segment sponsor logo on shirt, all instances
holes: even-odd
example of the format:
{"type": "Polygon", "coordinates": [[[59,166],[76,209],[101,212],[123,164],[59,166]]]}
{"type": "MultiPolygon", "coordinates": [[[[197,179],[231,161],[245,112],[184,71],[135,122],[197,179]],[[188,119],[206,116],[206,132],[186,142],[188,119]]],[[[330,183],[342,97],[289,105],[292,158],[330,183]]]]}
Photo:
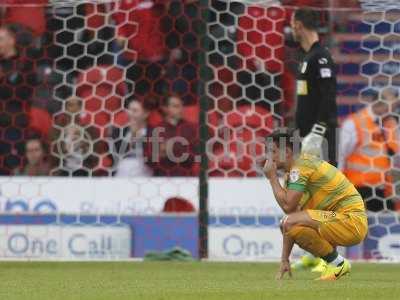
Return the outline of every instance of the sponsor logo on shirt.
{"type": "Polygon", "coordinates": [[[293,183],[298,181],[300,176],[300,172],[299,169],[292,169],[289,174],[289,182],[293,183]]]}
{"type": "Polygon", "coordinates": [[[321,58],[318,60],[319,64],[327,64],[328,62],[329,61],[325,58],[321,58]]]}
{"type": "Polygon", "coordinates": [[[321,68],[320,71],[321,78],[328,78],[332,77],[332,74],[331,69],[327,68],[321,68]]]}

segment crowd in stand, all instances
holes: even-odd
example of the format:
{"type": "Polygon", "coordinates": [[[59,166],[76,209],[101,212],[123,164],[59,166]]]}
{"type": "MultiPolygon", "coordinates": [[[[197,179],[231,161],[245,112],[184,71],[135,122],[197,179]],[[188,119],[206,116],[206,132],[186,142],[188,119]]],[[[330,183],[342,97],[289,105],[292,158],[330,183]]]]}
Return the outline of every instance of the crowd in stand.
{"type": "MultiPolygon", "coordinates": [[[[79,5],[48,5],[47,0],[20,3],[11,1],[1,8],[0,48],[1,120],[1,174],[79,176],[141,176],[145,175],[166,176],[190,176],[198,174],[198,167],[194,159],[198,141],[197,125],[198,101],[197,90],[198,82],[199,38],[195,33],[196,27],[191,25],[200,17],[199,8],[191,1],[155,1],[139,0],[110,3],[83,3],[79,5]],[[191,145],[189,158],[182,163],[172,163],[165,154],[167,142],[177,136],[186,136],[191,145]],[[147,157],[147,146],[138,146],[131,141],[150,134],[154,128],[159,128],[159,152],[156,157],[147,157]]],[[[182,153],[187,151],[177,144],[172,146],[172,153],[182,153]]]]}
{"type": "MultiPolygon", "coordinates": [[[[218,47],[218,51],[210,52],[207,62],[215,68],[204,68],[204,8],[196,1],[125,0],[113,3],[90,3],[71,6],[47,6],[47,0],[34,1],[28,6],[3,6],[0,11],[0,171],[0,175],[109,176],[125,177],[148,176],[196,176],[199,172],[199,96],[202,92],[200,79],[212,79],[207,86],[210,98],[208,118],[209,140],[212,144],[209,165],[209,176],[258,176],[254,157],[263,153],[261,139],[269,134],[273,128],[284,123],[277,117],[290,111],[293,104],[292,93],[293,77],[284,65],[284,17],[280,8],[267,9],[254,7],[245,11],[266,34],[265,38],[252,31],[247,15],[238,18],[238,27],[235,32],[237,46],[232,48],[228,32],[225,41],[218,44],[213,40],[208,40],[208,47],[218,47]],[[238,161],[240,150],[239,139],[246,149],[253,143],[253,152],[245,152],[238,161]],[[221,53],[235,53],[227,61],[221,53]],[[269,44],[256,47],[264,38],[269,44]],[[268,19],[257,19],[259,14],[266,14],[268,19]],[[268,35],[271,28],[279,34],[268,35]]],[[[385,89],[381,93],[370,95],[370,105],[344,122],[339,149],[339,168],[346,172],[349,163],[357,162],[363,143],[372,141],[379,152],[382,170],[377,173],[366,170],[363,176],[356,174],[351,178],[360,190],[377,198],[390,198],[397,193],[395,184],[398,174],[392,169],[399,166],[398,93],[393,89],[385,89]],[[361,120],[368,120],[369,137],[360,135],[361,120]],[[382,184],[381,176],[387,178],[388,185],[382,184]],[[374,185],[379,185],[379,189],[369,189],[374,185]]],[[[211,26],[209,34],[216,37],[223,35],[218,26],[211,26]]],[[[218,23],[231,22],[228,15],[221,13],[218,23]]],[[[211,9],[208,18],[211,23],[217,17],[211,9]]],[[[222,2],[214,7],[225,11],[222,2]]],[[[372,211],[382,207],[371,207],[372,211]]]]}
{"type": "MultiPolygon", "coordinates": [[[[7,37],[0,42],[7,53],[1,56],[3,86],[4,124],[1,132],[4,137],[1,158],[1,174],[29,174],[23,172],[27,163],[25,142],[29,139],[41,139],[48,149],[45,159],[49,175],[70,176],[115,176],[140,175],[171,176],[193,176],[199,173],[199,149],[198,126],[200,82],[200,63],[204,58],[204,17],[198,1],[155,1],[141,0],[110,3],[88,3],[70,7],[53,5],[48,7],[45,1],[26,6],[8,6],[3,10],[1,31],[7,37]],[[148,147],[145,142],[142,150],[132,149],[132,139],[152,134],[154,128],[160,129],[160,145],[148,147]],[[171,153],[173,157],[189,154],[184,162],[174,163],[167,154],[167,142],[182,136],[191,146],[173,145],[171,153]],[[149,148],[157,148],[158,154],[148,157],[149,148]],[[142,167],[132,170],[138,163],[142,167]]],[[[227,112],[229,103],[247,117],[241,124],[234,113],[229,116],[227,126],[250,126],[243,134],[246,144],[254,135],[250,130],[256,130],[256,137],[263,137],[272,130],[271,102],[279,102],[279,87],[270,87],[274,79],[254,68],[251,56],[238,46],[238,53],[248,56],[249,70],[238,75],[240,83],[245,82],[253,72],[258,72],[257,82],[246,91],[247,100],[233,104],[242,92],[240,85],[230,87],[228,98],[211,100],[211,106],[217,105],[222,112],[227,112]],[[254,105],[261,94],[267,94],[269,98],[254,105]],[[258,84],[264,92],[258,91],[258,84]]],[[[224,176],[227,167],[236,169],[227,176],[256,176],[252,158],[247,154],[242,162],[237,162],[237,149],[231,149],[234,161],[228,164],[220,143],[215,143],[214,153],[221,156],[218,161],[211,161],[209,165],[223,171],[212,173],[217,176],[224,176]]],[[[224,116],[211,112],[210,119],[211,136],[225,126],[224,116]]],[[[30,167],[29,175],[43,174],[42,166],[30,167]]],[[[212,69],[203,68],[203,72],[208,79],[212,69]]],[[[213,63],[217,69],[223,64],[217,59],[213,63]]],[[[264,60],[270,60],[274,54],[269,54],[264,60]]],[[[218,91],[210,85],[210,93],[218,91]]],[[[235,132],[229,139],[239,138],[235,132]]],[[[277,73],[276,64],[270,71],[277,73]]]]}

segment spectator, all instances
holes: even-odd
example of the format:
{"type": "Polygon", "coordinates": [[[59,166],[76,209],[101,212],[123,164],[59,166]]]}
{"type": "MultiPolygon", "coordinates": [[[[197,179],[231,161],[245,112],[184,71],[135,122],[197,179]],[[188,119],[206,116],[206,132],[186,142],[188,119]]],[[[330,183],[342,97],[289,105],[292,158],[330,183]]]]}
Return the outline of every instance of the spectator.
{"type": "Polygon", "coordinates": [[[65,107],[66,108],[66,112],[70,114],[71,116],[75,116],[80,113],[81,113],[82,105],[82,100],[77,97],[71,97],[67,99],[65,107]]]}
{"type": "Polygon", "coordinates": [[[198,171],[198,164],[195,160],[195,156],[197,152],[198,144],[198,131],[196,125],[187,121],[183,117],[183,103],[181,98],[175,94],[167,98],[163,106],[164,118],[157,129],[160,133],[160,141],[158,157],[158,161],[152,161],[151,164],[154,171],[154,175],[159,176],[195,176],[198,171]]]}
{"type": "Polygon", "coordinates": [[[112,14],[117,27],[117,41],[122,47],[126,42],[128,51],[123,52],[124,57],[131,61],[139,60],[156,62],[164,58],[166,49],[164,45],[163,36],[160,25],[160,17],[165,9],[164,5],[161,5],[162,1],[142,0],[122,0],[115,4],[116,13],[112,14]]]}
{"type": "Polygon", "coordinates": [[[65,105],[65,111],[55,116],[55,122],[56,126],[63,127],[73,124],[79,124],[81,123],[81,119],[84,115],[82,111],[82,101],[83,100],[78,97],[72,96],[66,100],[65,105]]]}
{"type": "Polygon", "coordinates": [[[193,87],[198,85],[198,81],[200,80],[199,63],[201,61],[202,51],[199,51],[201,43],[201,34],[199,34],[200,27],[198,21],[201,14],[201,3],[197,0],[172,0],[165,4],[168,8],[167,13],[161,20],[161,28],[165,35],[165,45],[169,52],[168,60],[165,66],[166,74],[165,81],[169,91],[162,95],[175,94],[179,94],[186,105],[198,104],[198,95],[193,87]]]}
{"type": "Polygon", "coordinates": [[[93,171],[99,164],[99,158],[93,152],[93,142],[91,137],[86,130],[78,125],[72,125],[62,128],[59,132],[59,136],[53,144],[53,152],[56,156],[58,168],[54,171],[56,175],[65,176],[87,176],[92,175],[93,171]]]}
{"type": "Polygon", "coordinates": [[[163,33],[161,32],[160,20],[166,8],[161,1],[141,0],[122,0],[115,4],[115,12],[112,16],[116,24],[117,36],[116,40],[118,47],[124,50],[119,61],[123,66],[129,66],[127,73],[128,78],[135,82],[135,94],[143,96],[149,93],[157,93],[161,96],[165,90],[163,76],[165,73],[164,66],[166,62],[166,50],[163,33]]]}
{"type": "Polygon", "coordinates": [[[116,167],[116,171],[115,176],[120,177],[128,177],[151,176],[152,172],[146,163],[147,158],[146,153],[147,143],[146,139],[151,131],[148,122],[150,111],[149,107],[144,102],[134,99],[128,104],[129,120],[128,126],[122,129],[114,129],[113,136],[115,142],[113,151],[114,163],[116,167]]]}
{"type": "Polygon", "coordinates": [[[50,172],[50,164],[47,159],[46,147],[44,143],[38,138],[31,138],[26,141],[25,148],[25,157],[27,162],[25,166],[14,171],[14,175],[27,176],[48,176],[50,172]]]}
{"type": "Polygon", "coordinates": [[[16,24],[8,24],[0,27],[0,112],[0,118],[1,122],[0,131],[3,141],[2,147],[8,151],[1,151],[0,161],[4,169],[0,172],[4,174],[9,174],[12,170],[21,165],[21,160],[24,154],[24,139],[30,134],[28,131],[28,113],[30,109],[32,98],[35,92],[36,82],[36,75],[32,61],[28,60],[26,56],[27,52],[27,47],[31,45],[32,39],[32,35],[22,27],[16,24]]]}
{"type": "Polygon", "coordinates": [[[384,206],[384,200],[393,197],[391,169],[391,157],[399,152],[400,146],[400,135],[398,125],[398,119],[390,115],[390,111],[400,102],[395,98],[391,100],[378,100],[378,96],[376,95],[373,102],[363,109],[351,115],[345,121],[342,126],[339,147],[339,167],[347,177],[357,188],[365,200],[367,209],[371,211],[379,211],[385,208],[393,209],[393,203],[390,199],[384,206]]]}
{"type": "Polygon", "coordinates": [[[87,175],[98,176],[109,175],[108,169],[111,167],[111,159],[108,153],[109,149],[107,143],[100,134],[100,128],[96,126],[91,126],[90,116],[83,108],[83,102],[80,97],[72,96],[65,101],[65,110],[59,114],[55,115],[53,128],[50,137],[52,141],[53,148],[53,152],[58,162],[59,169],[55,170],[55,174],[65,176],[89,176],[87,175]]]}
{"type": "Polygon", "coordinates": [[[395,88],[391,88],[389,87],[382,90],[382,98],[392,103],[392,108],[391,112],[399,114],[400,104],[398,92],[395,88]]]}
{"type": "Polygon", "coordinates": [[[46,28],[46,19],[45,12],[48,4],[48,0],[26,0],[22,1],[18,0],[7,0],[7,4],[2,10],[3,12],[0,17],[2,24],[6,24],[15,23],[20,24],[29,29],[37,36],[41,36],[45,32],[46,28]]]}
{"type": "Polygon", "coordinates": [[[13,58],[13,57],[17,56],[16,39],[13,32],[8,28],[7,27],[3,27],[1,28],[0,29],[0,57],[3,59],[13,58]]]}
{"type": "Polygon", "coordinates": [[[134,91],[136,96],[142,97],[149,94],[160,96],[171,93],[179,93],[186,104],[197,104],[197,96],[190,88],[198,78],[197,65],[199,52],[197,50],[200,41],[196,32],[198,25],[195,20],[201,13],[196,1],[190,0],[181,1],[173,0],[122,0],[114,5],[112,17],[116,25],[116,50],[119,54],[118,62],[123,66],[127,67],[127,78],[136,83],[134,91]]]}

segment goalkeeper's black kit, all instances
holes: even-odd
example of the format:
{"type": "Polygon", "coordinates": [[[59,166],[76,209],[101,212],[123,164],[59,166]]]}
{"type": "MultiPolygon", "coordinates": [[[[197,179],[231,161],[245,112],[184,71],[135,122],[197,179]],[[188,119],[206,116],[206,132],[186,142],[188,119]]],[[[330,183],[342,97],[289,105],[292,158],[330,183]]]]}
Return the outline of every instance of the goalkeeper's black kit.
{"type": "Polygon", "coordinates": [[[336,147],[335,130],[337,126],[336,82],[336,74],[335,65],[329,51],[318,42],[316,41],[305,55],[299,66],[297,74],[297,85],[296,90],[297,98],[296,121],[296,126],[300,131],[300,135],[303,137],[309,133],[315,123],[324,123],[327,128],[326,138],[329,144],[329,161],[336,166],[336,161],[335,157],[336,147]]]}

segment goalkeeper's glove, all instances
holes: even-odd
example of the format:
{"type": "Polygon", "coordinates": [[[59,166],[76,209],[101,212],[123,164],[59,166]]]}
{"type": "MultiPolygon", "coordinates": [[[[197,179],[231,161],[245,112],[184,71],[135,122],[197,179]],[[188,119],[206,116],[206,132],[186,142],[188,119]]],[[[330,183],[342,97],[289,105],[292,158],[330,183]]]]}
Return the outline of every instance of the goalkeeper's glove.
{"type": "Polygon", "coordinates": [[[315,124],[314,124],[311,131],[302,141],[302,150],[301,148],[302,153],[305,153],[321,157],[322,149],[322,145],[326,128],[325,124],[317,123],[315,124]]]}

